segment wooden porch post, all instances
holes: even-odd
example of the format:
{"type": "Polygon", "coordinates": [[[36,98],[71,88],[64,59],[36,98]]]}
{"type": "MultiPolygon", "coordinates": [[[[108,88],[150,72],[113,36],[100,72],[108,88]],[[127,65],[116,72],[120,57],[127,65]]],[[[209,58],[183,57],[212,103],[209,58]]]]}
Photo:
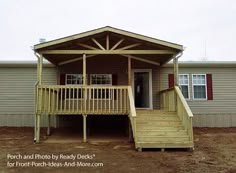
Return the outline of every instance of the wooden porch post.
{"type": "Polygon", "coordinates": [[[86,128],[87,122],[86,121],[87,115],[85,114],[83,114],[83,142],[87,142],[87,126],[86,128]]]}
{"type": "MultiPolygon", "coordinates": [[[[132,57],[128,56],[128,86],[131,86],[131,67],[132,69],[131,64],[131,58],[132,57]]],[[[131,142],[133,137],[132,132],[132,130],[131,121],[129,117],[128,130],[128,132],[129,142],[131,142]]]]}
{"type": "Polygon", "coordinates": [[[179,78],[178,65],[178,59],[176,58],[173,59],[174,69],[174,86],[178,86],[179,84],[179,78]]]}
{"type": "Polygon", "coordinates": [[[131,86],[131,58],[129,55],[128,60],[128,85],[131,86]]]}
{"type": "Polygon", "coordinates": [[[46,125],[48,125],[47,130],[47,135],[49,136],[51,133],[50,129],[51,123],[51,115],[49,113],[47,118],[48,118],[47,122],[48,120],[48,124],[46,125]]]}
{"type": "Polygon", "coordinates": [[[40,86],[42,83],[42,77],[43,63],[43,57],[41,54],[39,57],[39,64],[38,68],[39,66],[38,73],[38,80],[40,86]]]}
{"type": "MultiPolygon", "coordinates": [[[[87,91],[86,87],[85,87],[87,83],[86,80],[87,80],[86,77],[86,54],[83,54],[83,79],[84,93],[84,97],[83,101],[84,99],[83,105],[84,103],[83,107],[84,105],[84,112],[86,112],[86,103],[87,91]]],[[[87,142],[87,125],[86,127],[87,123],[86,121],[87,115],[85,114],[81,115],[83,116],[83,142],[87,142]]]]}
{"type": "Polygon", "coordinates": [[[83,54],[83,84],[85,87],[86,83],[86,54],[83,54]]]}
{"type": "MultiPolygon", "coordinates": [[[[37,100],[37,105],[34,106],[36,106],[35,121],[35,137],[34,141],[37,143],[41,142],[40,141],[40,121],[41,115],[38,109],[39,108],[41,108],[42,94],[42,92],[40,91],[35,93],[38,95],[36,96],[37,100]]],[[[37,58],[38,58],[37,69],[37,79],[38,85],[41,85],[42,83],[42,74],[43,62],[43,58],[41,54],[39,55],[36,54],[37,58]]]]}

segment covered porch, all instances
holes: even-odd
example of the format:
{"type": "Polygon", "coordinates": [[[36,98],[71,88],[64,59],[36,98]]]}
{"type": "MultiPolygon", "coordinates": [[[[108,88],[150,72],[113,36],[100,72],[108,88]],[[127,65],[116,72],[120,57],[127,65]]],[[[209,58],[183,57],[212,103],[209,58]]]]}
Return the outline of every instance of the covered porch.
{"type": "Polygon", "coordinates": [[[162,65],[173,59],[174,61],[174,82],[177,86],[178,66],[178,58],[184,48],[180,45],[148,37],[118,29],[110,27],[106,27],[82,33],[56,40],[39,44],[34,46],[35,54],[38,59],[38,65],[36,91],[35,142],[39,143],[40,135],[40,116],[44,114],[48,115],[48,134],[50,134],[50,115],[83,115],[83,141],[87,142],[86,127],[86,119],[87,115],[124,115],[129,116],[131,127],[130,131],[135,139],[136,123],[136,108],[157,109],[161,109],[160,90],[157,83],[161,80],[158,76],[158,72],[162,65]],[[54,64],[57,69],[57,85],[45,85],[42,80],[43,62],[43,58],[54,64]]]}

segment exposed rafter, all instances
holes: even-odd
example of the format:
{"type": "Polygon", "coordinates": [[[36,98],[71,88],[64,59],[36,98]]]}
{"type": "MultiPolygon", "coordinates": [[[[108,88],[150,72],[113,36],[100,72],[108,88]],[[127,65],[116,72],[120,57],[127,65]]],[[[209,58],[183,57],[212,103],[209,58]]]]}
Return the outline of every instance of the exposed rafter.
{"type": "Polygon", "coordinates": [[[106,50],[108,50],[110,49],[109,46],[110,48],[109,43],[110,45],[109,41],[110,43],[109,39],[109,35],[107,35],[106,38],[106,50]]]}
{"type": "MultiPolygon", "coordinates": [[[[75,58],[61,62],[58,64],[59,66],[63,65],[74,62],[79,61],[83,59],[83,56],[82,56],[75,58]]],[[[86,58],[89,58],[95,56],[97,55],[87,55],[86,58]]]]}
{"type": "Polygon", "coordinates": [[[124,40],[125,39],[122,39],[118,41],[110,50],[113,50],[117,48],[124,40]]]}
{"type": "Polygon", "coordinates": [[[92,40],[100,49],[105,50],[105,49],[96,39],[92,38],[92,40]]]}
{"type": "Polygon", "coordinates": [[[168,55],[176,54],[176,52],[171,50],[44,50],[39,52],[39,53],[44,54],[148,54],[157,54],[155,55],[162,54],[170,54],[168,55]]]}
{"type": "Polygon", "coordinates": [[[117,49],[118,50],[124,50],[136,47],[142,44],[138,43],[135,43],[135,44],[130,45],[117,49]]]}
{"type": "Polygon", "coordinates": [[[79,46],[90,49],[95,50],[100,50],[92,46],[82,43],[78,43],[79,46]]]}
{"type": "Polygon", "coordinates": [[[140,61],[145,62],[150,64],[159,66],[160,64],[160,63],[150,60],[144,59],[146,58],[141,58],[136,56],[128,55],[121,55],[125,57],[126,57],[140,61]]]}

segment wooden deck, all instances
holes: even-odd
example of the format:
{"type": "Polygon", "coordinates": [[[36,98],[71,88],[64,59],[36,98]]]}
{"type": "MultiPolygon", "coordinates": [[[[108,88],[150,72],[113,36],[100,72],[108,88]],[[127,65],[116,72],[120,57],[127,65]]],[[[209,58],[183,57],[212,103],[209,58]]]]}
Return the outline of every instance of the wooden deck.
{"type": "MultiPolygon", "coordinates": [[[[54,115],[63,114],[79,114],[83,115],[83,141],[87,142],[86,127],[86,116],[95,114],[102,115],[126,115],[129,117],[131,126],[130,137],[132,133],[136,149],[141,150],[144,148],[194,148],[193,142],[192,119],[193,115],[186,102],[179,88],[175,87],[161,92],[161,110],[136,110],[134,103],[131,86],[86,86],[78,86],[80,85],[70,86],[52,85],[46,86],[42,85],[37,87],[36,92],[37,97],[36,104],[36,117],[38,118],[36,123],[40,123],[40,114],[54,115]]],[[[39,136],[39,131],[40,124],[37,124],[35,130],[39,136]]],[[[50,133],[50,123],[49,121],[48,134],[50,133]]]]}

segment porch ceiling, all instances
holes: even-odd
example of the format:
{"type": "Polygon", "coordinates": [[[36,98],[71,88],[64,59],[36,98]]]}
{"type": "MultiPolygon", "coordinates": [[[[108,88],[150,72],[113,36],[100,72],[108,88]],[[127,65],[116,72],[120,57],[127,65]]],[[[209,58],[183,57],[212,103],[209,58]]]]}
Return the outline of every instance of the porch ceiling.
{"type": "Polygon", "coordinates": [[[106,54],[112,55],[116,54],[121,56],[125,56],[130,55],[132,58],[148,60],[146,62],[155,62],[161,65],[166,63],[170,60],[177,54],[183,51],[183,46],[176,44],[160,40],[137,34],[114,28],[110,27],[106,27],[98,29],[59,39],[35,45],[34,48],[35,52],[44,55],[42,56],[55,65],[62,65],[67,63],[71,63],[81,59],[83,54],[87,54],[87,57],[92,57],[98,55],[106,54]]]}

